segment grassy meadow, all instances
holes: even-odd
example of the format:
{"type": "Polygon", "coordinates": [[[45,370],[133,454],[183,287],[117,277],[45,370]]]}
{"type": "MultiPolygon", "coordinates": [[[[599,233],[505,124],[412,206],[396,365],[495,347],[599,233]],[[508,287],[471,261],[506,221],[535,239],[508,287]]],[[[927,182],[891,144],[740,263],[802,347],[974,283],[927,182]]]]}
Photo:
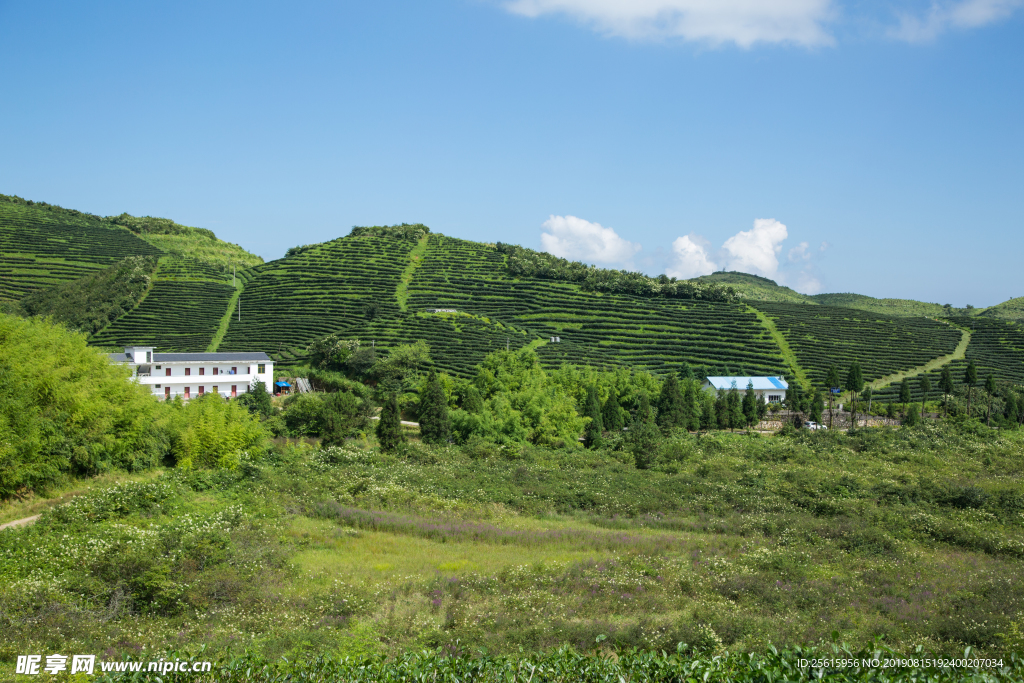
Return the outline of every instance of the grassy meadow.
{"type": "Polygon", "coordinates": [[[304,443],[278,445],[260,460],[244,459],[238,470],[164,470],[91,488],[48,508],[41,499],[8,502],[0,513],[5,520],[44,511],[37,525],[0,532],[0,659],[8,665],[22,652],[96,652],[108,658],[144,657],[171,649],[188,654],[204,643],[206,655],[248,652],[268,660],[305,661],[320,655],[397,657],[426,648],[450,654],[543,652],[676,651],[679,643],[705,656],[832,643],[833,637],[856,648],[884,647],[961,657],[966,646],[982,656],[1005,657],[1024,646],[1024,488],[1018,478],[1024,454],[1024,433],[980,429],[969,424],[825,434],[676,436],[661,442],[653,469],[637,470],[622,452],[542,449],[538,447],[429,447],[416,443],[387,456],[365,441],[323,449],[304,443]]]}

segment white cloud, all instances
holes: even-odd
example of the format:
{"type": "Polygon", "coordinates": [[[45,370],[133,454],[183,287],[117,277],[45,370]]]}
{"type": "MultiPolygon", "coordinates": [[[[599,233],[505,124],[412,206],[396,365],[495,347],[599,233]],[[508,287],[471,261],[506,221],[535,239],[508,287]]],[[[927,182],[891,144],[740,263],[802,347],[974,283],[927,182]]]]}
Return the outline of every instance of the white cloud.
{"type": "Polygon", "coordinates": [[[573,216],[552,216],[542,226],[547,232],[541,234],[541,243],[544,250],[556,256],[589,263],[616,264],[631,268],[633,256],[642,249],[641,245],[627,241],[618,236],[613,229],[573,216]]]}
{"type": "Polygon", "coordinates": [[[774,278],[778,270],[779,264],[777,255],[782,249],[781,243],[788,237],[788,227],[774,219],[755,219],[753,228],[748,231],[742,231],[729,238],[723,245],[727,260],[726,269],[739,271],[774,278]]]}
{"type": "Polygon", "coordinates": [[[793,288],[800,293],[811,295],[820,293],[822,289],[822,285],[819,279],[810,272],[809,269],[806,269],[797,276],[797,281],[793,288]]]}
{"type": "Polygon", "coordinates": [[[675,261],[666,271],[667,276],[683,279],[687,279],[715,272],[718,268],[716,264],[710,260],[707,249],[708,244],[706,240],[691,233],[690,235],[678,237],[672,244],[675,261]]]}
{"type": "Polygon", "coordinates": [[[823,25],[833,16],[832,0],[505,0],[503,4],[511,12],[532,18],[552,14],[566,15],[607,34],[639,40],[673,38],[717,44],[731,43],[747,48],[757,43],[790,43],[805,46],[831,45],[834,41],[823,25]]]}
{"type": "Polygon", "coordinates": [[[922,16],[907,14],[902,15],[899,27],[892,32],[894,37],[911,42],[924,42],[932,40],[945,31],[952,29],[964,29],[980,27],[1006,18],[1024,5],[1024,0],[961,0],[957,2],[933,2],[927,12],[922,16]]]}
{"type": "Polygon", "coordinates": [[[824,252],[831,246],[829,242],[826,241],[822,241],[819,250],[820,252],[824,252]]]}
{"type": "Polygon", "coordinates": [[[810,259],[811,255],[809,251],[809,243],[805,241],[800,243],[797,247],[790,249],[788,253],[788,260],[791,262],[805,261],[810,259]]]}

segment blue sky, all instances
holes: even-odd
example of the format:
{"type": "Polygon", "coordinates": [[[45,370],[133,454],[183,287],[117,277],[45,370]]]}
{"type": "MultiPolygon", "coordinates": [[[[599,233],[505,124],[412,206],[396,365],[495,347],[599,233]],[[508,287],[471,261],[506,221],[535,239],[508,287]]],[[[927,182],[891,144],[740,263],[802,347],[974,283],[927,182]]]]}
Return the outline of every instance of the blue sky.
{"type": "Polygon", "coordinates": [[[439,232],[472,240],[513,242],[604,265],[686,276],[724,267],[765,274],[802,291],[844,291],[984,307],[1024,293],[1020,267],[1024,235],[1024,0],[867,1],[841,0],[464,0],[297,3],[59,3],[0,1],[0,132],[0,192],[97,213],[155,215],[206,228],[271,260],[292,245],[333,239],[356,225],[422,222],[439,232]]]}

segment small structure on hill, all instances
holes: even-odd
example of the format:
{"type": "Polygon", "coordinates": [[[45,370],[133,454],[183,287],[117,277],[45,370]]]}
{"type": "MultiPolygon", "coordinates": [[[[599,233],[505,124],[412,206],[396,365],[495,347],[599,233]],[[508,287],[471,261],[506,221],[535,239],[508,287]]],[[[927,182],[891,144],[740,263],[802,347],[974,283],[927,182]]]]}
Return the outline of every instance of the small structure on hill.
{"type": "Polygon", "coordinates": [[[209,393],[217,393],[225,397],[233,397],[250,391],[257,381],[262,381],[267,391],[273,386],[273,361],[265,352],[192,353],[155,353],[154,347],[140,346],[125,347],[125,352],[109,354],[111,361],[129,366],[134,372],[134,379],[140,383],[151,388],[152,394],[169,399],[179,395],[185,400],[209,393]]]}
{"type": "Polygon", "coordinates": [[[457,309],[451,308],[436,308],[434,309],[428,309],[428,312],[433,313],[458,313],[457,309]]]}
{"type": "Polygon", "coordinates": [[[763,396],[767,403],[781,403],[785,401],[788,384],[782,377],[758,376],[708,376],[701,387],[705,389],[712,389],[716,391],[728,390],[735,387],[742,392],[746,390],[751,383],[756,396],[763,396]]]}
{"type": "Polygon", "coordinates": [[[561,341],[560,337],[556,336],[554,337],[550,337],[550,343],[560,343],[561,341]]]}

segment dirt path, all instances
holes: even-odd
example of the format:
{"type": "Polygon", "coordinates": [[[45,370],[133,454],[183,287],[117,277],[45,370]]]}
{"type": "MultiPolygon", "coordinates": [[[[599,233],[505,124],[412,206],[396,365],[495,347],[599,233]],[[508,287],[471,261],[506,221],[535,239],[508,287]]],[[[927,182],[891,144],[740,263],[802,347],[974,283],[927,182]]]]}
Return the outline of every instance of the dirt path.
{"type": "Polygon", "coordinates": [[[28,525],[33,523],[41,516],[37,514],[33,516],[5,523],[0,525],[0,531],[9,527],[13,528],[28,525]]]}

